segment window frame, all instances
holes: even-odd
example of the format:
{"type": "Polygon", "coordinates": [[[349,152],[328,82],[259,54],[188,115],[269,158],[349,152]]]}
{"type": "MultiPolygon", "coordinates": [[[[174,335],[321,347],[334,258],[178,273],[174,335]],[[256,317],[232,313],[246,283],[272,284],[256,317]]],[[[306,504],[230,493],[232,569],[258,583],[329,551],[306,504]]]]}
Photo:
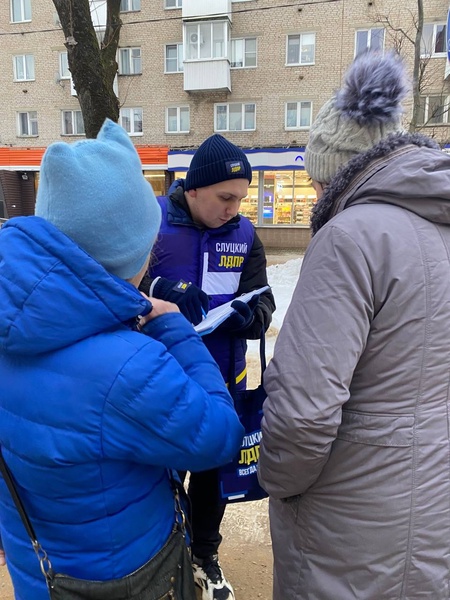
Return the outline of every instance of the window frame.
{"type": "Polygon", "coordinates": [[[228,59],[230,43],[229,36],[229,24],[227,20],[221,18],[217,20],[211,20],[188,22],[183,26],[183,58],[184,62],[196,62],[228,59]],[[202,47],[205,42],[202,34],[201,27],[210,26],[210,54],[202,56],[202,47]],[[222,38],[218,41],[214,42],[214,27],[221,24],[222,30],[222,38]],[[215,56],[215,44],[223,42],[223,53],[219,56],[215,56]],[[190,36],[196,33],[198,42],[190,43],[190,36]],[[196,57],[190,56],[193,47],[196,47],[196,57]],[[198,30],[195,32],[191,31],[194,27],[198,30]]]}
{"type": "MultiPolygon", "coordinates": [[[[240,69],[257,68],[258,45],[256,36],[251,36],[245,37],[234,38],[230,40],[230,69],[240,69]],[[244,46],[243,51],[243,66],[233,66],[233,60],[232,62],[233,54],[233,45],[242,40],[244,46]],[[250,53],[246,49],[247,42],[251,40],[255,42],[255,52],[254,50],[255,57],[255,65],[249,65],[245,64],[246,60],[246,56],[250,53]]],[[[249,1],[247,0],[240,0],[243,1],[249,1]]]]}
{"type": "Polygon", "coordinates": [[[11,23],[15,23],[32,22],[32,7],[31,0],[10,0],[10,15],[11,23]],[[15,20],[14,17],[14,2],[17,1],[20,3],[20,12],[22,18],[15,20]],[[29,12],[30,17],[25,19],[25,13],[29,12]],[[26,11],[26,6],[29,9],[26,11]]]}
{"type": "MultiPolygon", "coordinates": [[[[421,96],[420,99],[425,101],[424,105],[423,110],[424,117],[423,122],[418,122],[419,126],[427,127],[431,127],[448,126],[450,123],[450,95],[429,94],[425,96],[421,96]],[[443,107],[443,118],[442,122],[430,122],[429,111],[430,98],[440,98],[444,100],[444,104],[439,105],[443,107]]],[[[421,108],[422,111],[422,105],[421,108]]]]}
{"type": "Polygon", "coordinates": [[[250,132],[256,131],[256,102],[229,102],[227,103],[222,102],[214,104],[214,132],[250,132]],[[230,129],[230,107],[239,105],[241,106],[241,120],[243,128],[239,129],[230,129]],[[253,112],[254,128],[244,128],[245,123],[245,106],[253,106],[253,112]],[[218,108],[223,106],[227,107],[226,115],[227,127],[226,129],[220,128],[218,126],[218,108]]]}
{"type": "Polygon", "coordinates": [[[167,74],[181,73],[184,72],[184,68],[183,61],[184,54],[183,43],[179,43],[165,44],[164,55],[164,73],[167,74]],[[177,70],[168,70],[167,65],[169,60],[175,60],[173,59],[168,59],[167,55],[167,51],[169,47],[176,47],[177,51],[177,70]],[[181,68],[179,67],[181,63],[181,68]],[[181,54],[180,52],[181,49],[181,54]]]}
{"type": "Polygon", "coordinates": [[[313,102],[310,100],[293,100],[285,102],[285,127],[284,127],[286,131],[302,131],[309,130],[312,124],[313,102]],[[301,104],[309,104],[309,125],[305,126],[298,124],[295,126],[291,127],[287,125],[288,119],[288,104],[296,104],[296,122],[300,124],[301,104]]]}
{"type": "Polygon", "coordinates": [[[39,134],[38,127],[37,111],[17,111],[17,137],[38,137],[39,134]],[[28,132],[24,134],[21,130],[21,123],[22,125],[21,115],[27,115],[27,126],[28,132]],[[34,123],[36,128],[36,133],[32,133],[33,125],[34,123]],[[36,115],[33,117],[30,115],[36,115]]]}
{"type": "Polygon", "coordinates": [[[128,134],[131,137],[139,137],[143,136],[143,111],[142,107],[121,107],[119,114],[119,123],[128,134]],[[129,111],[130,115],[129,114],[130,131],[128,131],[126,127],[124,127],[123,123],[124,111],[129,111]],[[140,114],[141,131],[135,131],[135,115],[139,110],[140,114]]]}
{"type": "Polygon", "coordinates": [[[119,70],[118,74],[124,76],[133,76],[142,75],[142,50],[140,46],[126,46],[118,49],[119,55],[119,61],[118,59],[119,66],[119,70]],[[129,52],[128,64],[129,72],[123,72],[123,67],[124,63],[123,56],[125,52],[129,52]],[[140,71],[136,72],[132,70],[133,60],[139,60],[140,67],[140,71]],[[134,50],[139,50],[139,57],[133,58],[132,54],[134,50]]]}
{"type": "Polygon", "coordinates": [[[28,54],[19,54],[13,56],[13,71],[14,77],[13,81],[18,82],[35,81],[35,65],[34,54],[28,54]],[[18,77],[17,62],[19,58],[23,59],[22,62],[22,66],[24,77],[20,78],[18,77]],[[32,57],[32,66],[31,68],[32,72],[32,76],[28,76],[27,62],[26,57],[32,57]]]}
{"type": "Polygon", "coordinates": [[[84,122],[83,118],[82,111],[78,109],[61,109],[61,135],[65,137],[68,136],[85,136],[85,131],[84,122]],[[71,114],[71,122],[72,132],[65,131],[65,127],[66,123],[65,116],[66,112],[71,114]],[[83,131],[78,131],[78,127],[77,114],[81,115],[81,121],[83,125],[83,131]]]}
{"type": "Polygon", "coordinates": [[[71,78],[71,75],[68,64],[68,52],[66,51],[60,51],[58,55],[58,59],[59,75],[60,80],[67,80],[71,78]],[[65,62],[67,65],[67,74],[64,74],[63,63],[63,56],[65,56],[65,62]]]}
{"type": "Polygon", "coordinates": [[[119,12],[123,13],[130,12],[138,12],[142,10],[141,7],[141,0],[121,0],[121,2],[119,12]],[[134,2],[138,2],[139,6],[138,8],[132,8],[132,6],[134,2]],[[127,4],[127,8],[123,10],[122,6],[123,2],[127,4]]]}
{"type": "Polygon", "coordinates": [[[434,23],[424,23],[421,42],[420,45],[420,58],[442,58],[447,56],[447,38],[448,34],[446,30],[447,28],[447,23],[443,22],[438,22],[434,23]],[[429,54],[423,51],[426,50],[423,35],[425,28],[431,26],[433,27],[432,40],[432,45],[433,51],[429,54]],[[437,33],[437,27],[444,27],[445,34],[444,36],[445,44],[445,49],[441,52],[435,52],[436,45],[437,33]]]}
{"type": "Polygon", "coordinates": [[[176,5],[174,6],[167,6],[167,4],[168,0],[165,0],[164,3],[164,9],[167,10],[172,10],[181,9],[182,7],[182,0],[174,0],[174,1],[176,5]]]}
{"type": "Polygon", "coordinates": [[[357,40],[358,34],[364,32],[368,33],[367,45],[365,50],[374,51],[381,51],[376,49],[372,50],[371,46],[372,34],[372,30],[383,30],[383,38],[381,52],[384,52],[386,36],[386,27],[369,27],[367,28],[359,28],[355,30],[354,51],[354,57],[358,56],[357,55],[357,46],[358,48],[357,40]]]}
{"type": "Polygon", "coordinates": [[[308,31],[304,31],[299,33],[286,35],[286,50],[285,59],[286,61],[285,66],[311,66],[315,65],[316,45],[316,32],[308,31]],[[314,40],[313,57],[312,61],[308,62],[302,62],[301,59],[302,54],[301,50],[302,46],[302,38],[307,35],[311,35],[314,36],[314,40]],[[294,37],[299,37],[299,51],[298,62],[289,62],[289,39],[294,37]]]}
{"type": "Polygon", "coordinates": [[[165,112],[165,133],[169,135],[186,134],[190,133],[190,105],[178,105],[176,106],[172,106],[166,107],[165,112]],[[177,131],[169,130],[169,111],[176,109],[177,113],[176,117],[177,123],[177,131]],[[186,110],[187,108],[188,114],[188,130],[181,130],[181,110],[186,110]]]}

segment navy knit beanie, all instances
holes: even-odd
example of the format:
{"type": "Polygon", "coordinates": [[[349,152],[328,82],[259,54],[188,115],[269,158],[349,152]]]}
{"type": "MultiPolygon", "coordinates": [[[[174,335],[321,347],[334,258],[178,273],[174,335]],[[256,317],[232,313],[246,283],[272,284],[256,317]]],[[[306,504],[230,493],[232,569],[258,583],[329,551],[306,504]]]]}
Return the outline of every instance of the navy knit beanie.
{"type": "Polygon", "coordinates": [[[208,186],[224,181],[237,178],[247,179],[251,184],[252,176],[252,171],[251,166],[244,152],[239,148],[220,135],[216,134],[208,138],[199,146],[192,159],[185,181],[185,191],[208,186]]]}

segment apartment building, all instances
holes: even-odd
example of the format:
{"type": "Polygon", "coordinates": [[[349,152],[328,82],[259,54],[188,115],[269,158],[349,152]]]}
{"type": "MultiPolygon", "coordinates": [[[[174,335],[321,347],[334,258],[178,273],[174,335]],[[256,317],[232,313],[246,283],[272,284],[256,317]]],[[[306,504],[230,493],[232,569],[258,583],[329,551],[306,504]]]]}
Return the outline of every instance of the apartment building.
{"type": "MultiPolygon", "coordinates": [[[[343,73],[356,54],[369,48],[375,50],[400,49],[412,71],[417,0],[223,0],[121,0],[123,26],[120,37],[116,91],[121,105],[120,122],[134,141],[143,163],[143,171],[158,195],[165,193],[174,178],[184,176],[196,147],[207,137],[216,131],[244,149],[253,167],[253,181],[241,211],[254,222],[262,239],[269,247],[305,247],[309,239],[309,218],[315,195],[303,166],[304,149],[312,120],[321,106],[340,85],[343,73]]],[[[5,0],[0,7],[0,217],[32,213],[41,157],[46,147],[54,140],[80,140],[84,133],[83,121],[68,67],[64,38],[52,0],[5,0]]],[[[427,70],[421,86],[422,102],[419,120],[424,132],[436,137],[444,146],[450,141],[447,24],[448,0],[425,0],[425,27],[421,50],[427,70]]],[[[91,14],[100,39],[106,18],[106,0],[91,0],[91,14]]],[[[411,102],[405,106],[405,127],[411,118],[411,102]]]]}

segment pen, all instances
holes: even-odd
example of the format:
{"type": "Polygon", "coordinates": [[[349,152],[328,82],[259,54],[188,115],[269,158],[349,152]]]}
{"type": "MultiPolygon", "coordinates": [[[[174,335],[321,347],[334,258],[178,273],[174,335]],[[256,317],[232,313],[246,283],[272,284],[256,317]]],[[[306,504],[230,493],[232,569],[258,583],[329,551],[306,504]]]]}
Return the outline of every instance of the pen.
{"type": "Polygon", "coordinates": [[[201,309],[203,317],[204,320],[207,316],[207,314],[203,308],[203,306],[201,309]]]}

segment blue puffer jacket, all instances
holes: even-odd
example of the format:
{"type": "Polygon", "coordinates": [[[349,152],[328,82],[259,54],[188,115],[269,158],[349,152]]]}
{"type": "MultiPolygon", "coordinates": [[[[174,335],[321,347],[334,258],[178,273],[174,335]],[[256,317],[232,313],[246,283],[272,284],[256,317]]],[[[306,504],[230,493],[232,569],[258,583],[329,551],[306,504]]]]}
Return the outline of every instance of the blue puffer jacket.
{"type": "MultiPolygon", "coordinates": [[[[57,571],[81,578],[102,580],[124,576],[139,567],[158,551],[169,536],[174,520],[174,503],[165,467],[183,470],[205,470],[228,462],[240,447],[243,432],[217,366],[192,327],[181,314],[166,314],[146,324],[144,335],[131,329],[136,316],[148,310],[148,303],[133,286],[107,273],[99,264],[49,223],[34,216],[9,220],[0,233],[0,443],[38,537],[57,571]]],[[[1,534],[17,600],[48,600],[48,594],[36,557],[5,485],[0,480],[0,516],[1,534]]]]}

